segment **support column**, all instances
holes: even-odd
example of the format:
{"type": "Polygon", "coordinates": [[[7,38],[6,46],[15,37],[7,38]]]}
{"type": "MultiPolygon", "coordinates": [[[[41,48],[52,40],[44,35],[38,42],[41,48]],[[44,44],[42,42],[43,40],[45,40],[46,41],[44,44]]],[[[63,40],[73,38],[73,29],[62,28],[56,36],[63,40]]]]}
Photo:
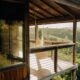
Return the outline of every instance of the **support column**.
{"type": "Polygon", "coordinates": [[[37,47],[38,43],[38,39],[39,41],[38,36],[38,27],[36,19],[35,22],[35,44],[37,47]]]}
{"type": "Polygon", "coordinates": [[[77,25],[77,21],[75,19],[73,22],[73,43],[75,43],[75,45],[73,47],[73,64],[75,64],[76,56],[76,35],[77,25]]]}
{"type": "Polygon", "coordinates": [[[23,28],[23,60],[26,66],[27,70],[27,75],[26,80],[30,80],[30,66],[29,61],[30,63],[29,58],[29,0],[24,0],[24,15],[23,28]]]}
{"type": "MultiPolygon", "coordinates": [[[[74,18],[73,25],[73,43],[75,43],[75,45],[73,47],[73,63],[75,66],[76,60],[76,36],[77,26],[77,22],[74,18]]],[[[76,68],[75,70],[72,70],[71,75],[71,80],[77,80],[76,72],[76,68]]]]}
{"type": "Polygon", "coordinates": [[[77,80],[76,71],[77,70],[72,70],[71,75],[71,80],[77,80]]]}

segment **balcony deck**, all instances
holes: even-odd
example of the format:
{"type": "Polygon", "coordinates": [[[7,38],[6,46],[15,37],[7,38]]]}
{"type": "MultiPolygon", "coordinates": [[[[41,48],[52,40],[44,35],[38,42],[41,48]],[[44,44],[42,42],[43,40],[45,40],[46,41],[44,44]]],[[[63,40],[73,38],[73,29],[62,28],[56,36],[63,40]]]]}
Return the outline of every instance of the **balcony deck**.
{"type": "Polygon", "coordinates": [[[73,65],[71,62],[60,60],[58,60],[57,72],[54,71],[54,59],[53,59],[49,57],[43,58],[38,60],[36,56],[34,55],[36,54],[30,54],[30,74],[31,72],[30,76],[30,80],[49,80],[50,79],[55,75],[59,74],[63,72],[64,74],[64,72],[72,70],[77,68],[77,65],[73,65]]]}
{"type": "MultiPolygon", "coordinates": [[[[55,75],[62,74],[66,73],[64,72],[69,72],[73,70],[77,69],[78,66],[77,65],[73,65],[71,62],[60,60],[58,58],[57,72],[54,71],[54,59],[50,58],[51,57],[47,57],[43,58],[42,56],[44,55],[40,56],[40,58],[37,58],[37,56],[34,56],[37,54],[30,54],[30,80],[48,80],[52,79],[55,75]]],[[[7,80],[5,79],[10,80],[14,80],[12,79],[17,80],[26,80],[27,73],[27,69],[24,63],[21,63],[13,65],[7,67],[1,68],[0,69],[0,80],[7,80]]]]}

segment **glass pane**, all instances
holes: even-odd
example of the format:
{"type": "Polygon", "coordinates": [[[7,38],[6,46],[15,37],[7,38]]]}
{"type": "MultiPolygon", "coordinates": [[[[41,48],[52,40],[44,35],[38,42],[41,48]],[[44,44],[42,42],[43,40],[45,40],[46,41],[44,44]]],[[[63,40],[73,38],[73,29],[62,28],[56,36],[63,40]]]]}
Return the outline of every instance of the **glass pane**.
{"type": "Polygon", "coordinates": [[[22,22],[17,22],[19,21],[13,22],[10,24],[6,23],[6,21],[2,20],[0,20],[0,67],[11,65],[22,61],[18,61],[20,60],[18,59],[23,57],[23,53],[21,52],[23,52],[22,45],[23,45],[22,40],[22,22]]]}

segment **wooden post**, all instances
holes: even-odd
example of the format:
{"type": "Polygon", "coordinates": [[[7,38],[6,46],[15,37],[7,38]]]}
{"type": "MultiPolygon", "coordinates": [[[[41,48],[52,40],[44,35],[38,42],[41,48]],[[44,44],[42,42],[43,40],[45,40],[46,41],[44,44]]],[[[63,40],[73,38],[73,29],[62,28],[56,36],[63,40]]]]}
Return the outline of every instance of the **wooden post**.
{"type": "Polygon", "coordinates": [[[58,56],[58,52],[57,47],[54,51],[54,71],[57,72],[57,62],[58,56]]]}
{"type": "MultiPolygon", "coordinates": [[[[53,60],[53,50],[51,50],[51,56],[53,60]]],[[[53,45],[53,44],[54,43],[50,44],[53,45]]]]}
{"type": "Polygon", "coordinates": [[[26,80],[30,80],[30,71],[29,58],[29,0],[24,0],[24,15],[23,28],[23,60],[27,68],[27,75],[26,80]]]}
{"type": "MultiPolygon", "coordinates": [[[[75,66],[76,60],[76,36],[77,24],[76,20],[74,18],[73,25],[73,43],[75,43],[75,45],[73,47],[73,63],[75,66]]],[[[71,80],[77,80],[76,75],[76,70],[72,70],[71,75],[71,80]]]]}
{"type": "Polygon", "coordinates": [[[36,19],[35,21],[35,45],[39,44],[38,43],[38,27],[36,19]]]}
{"type": "Polygon", "coordinates": [[[73,47],[73,64],[75,64],[76,56],[75,58],[76,54],[76,36],[77,24],[76,20],[74,20],[73,23],[73,43],[75,43],[75,45],[73,47]]]}
{"type": "Polygon", "coordinates": [[[72,70],[71,75],[71,80],[77,80],[76,71],[77,70],[72,70]]]}

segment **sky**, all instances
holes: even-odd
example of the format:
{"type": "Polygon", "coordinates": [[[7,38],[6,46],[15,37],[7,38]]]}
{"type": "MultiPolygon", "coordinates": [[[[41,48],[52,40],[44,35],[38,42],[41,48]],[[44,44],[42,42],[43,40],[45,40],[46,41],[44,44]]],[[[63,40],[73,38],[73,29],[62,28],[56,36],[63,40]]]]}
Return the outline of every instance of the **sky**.
{"type": "MultiPolygon", "coordinates": [[[[42,28],[69,28],[73,27],[73,23],[71,22],[67,23],[62,23],[52,24],[40,25],[39,26],[40,28],[44,27],[42,28]]],[[[80,28],[80,22],[77,22],[77,27],[80,28]]]]}

